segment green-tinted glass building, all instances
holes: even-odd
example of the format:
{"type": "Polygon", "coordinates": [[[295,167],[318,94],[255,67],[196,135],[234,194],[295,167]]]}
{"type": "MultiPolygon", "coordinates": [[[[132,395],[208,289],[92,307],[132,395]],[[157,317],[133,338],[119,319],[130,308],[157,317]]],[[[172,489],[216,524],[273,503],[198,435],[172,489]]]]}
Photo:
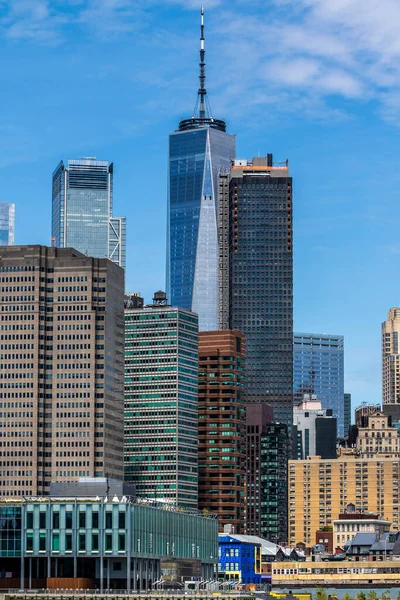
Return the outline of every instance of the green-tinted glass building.
{"type": "Polygon", "coordinates": [[[125,417],[124,440],[124,480],[135,483],[138,496],[155,499],[179,506],[197,508],[198,500],[198,316],[190,311],[163,305],[153,305],[143,308],[125,310],[125,417]]]}
{"type": "Polygon", "coordinates": [[[75,587],[74,580],[79,579],[79,585],[98,590],[111,589],[139,591],[157,588],[160,583],[186,578],[212,578],[218,557],[218,547],[217,522],[214,516],[207,516],[197,511],[187,511],[163,505],[153,504],[127,497],[69,497],[63,498],[46,496],[46,498],[0,500],[0,560],[1,588],[12,588],[39,589],[49,587],[52,578],[56,578],[61,589],[75,587]]]}

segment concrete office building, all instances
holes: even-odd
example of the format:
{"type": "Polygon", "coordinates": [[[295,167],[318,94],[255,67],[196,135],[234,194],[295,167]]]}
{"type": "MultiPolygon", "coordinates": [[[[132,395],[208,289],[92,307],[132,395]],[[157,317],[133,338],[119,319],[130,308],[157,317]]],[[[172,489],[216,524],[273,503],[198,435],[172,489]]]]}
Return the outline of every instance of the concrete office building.
{"type": "Polygon", "coordinates": [[[223,531],[225,525],[232,525],[236,533],[243,533],[245,524],[246,428],[244,395],[245,391],[245,337],[240,331],[224,331],[200,332],[199,338],[199,508],[218,514],[219,530],[223,531]]]}
{"type": "MultiPolygon", "coordinates": [[[[305,459],[309,456],[319,456],[322,458],[336,458],[337,454],[336,448],[337,428],[337,420],[332,417],[332,410],[323,410],[321,404],[315,396],[305,395],[301,404],[294,406],[293,415],[293,421],[294,429],[299,439],[299,444],[295,446],[300,449],[300,454],[293,456],[300,459],[305,459]]],[[[299,450],[295,450],[296,455],[299,450]]]]}
{"type": "Polygon", "coordinates": [[[123,270],[108,260],[88,257],[72,249],[50,248],[32,245],[0,247],[0,496],[35,496],[49,493],[50,482],[74,479],[84,476],[103,476],[110,474],[123,478],[123,293],[124,279],[123,270]]]}
{"type": "Polygon", "coordinates": [[[156,292],[153,305],[125,310],[125,417],[124,466],[125,480],[135,483],[138,496],[160,500],[174,505],[197,508],[198,504],[198,316],[193,312],[166,305],[165,292],[156,292]]]}
{"type": "Polygon", "coordinates": [[[372,511],[391,523],[396,531],[399,527],[399,493],[400,463],[399,458],[387,458],[380,456],[368,459],[352,455],[343,455],[336,459],[328,460],[317,457],[310,457],[306,460],[289,461],[289,545],[302,542],[309,546],[313,545],[317,531],[326,526],[332,526],[334,522],[350,503],[354,504],[356,510],[366,513],[372,511]]]}
{"type": "Polygon", "coordinates": [[[220,219],[220,261],[219,266],[220,288],[220,328],[239,329],[245,333],[247,352],[247,370],[246,403],[266,402],[273,407],[276,420],[291,427],[292,423],[293,391],[293,306],[292,183],[287,162],[280,165],[273,165],[272,154],[266,157],[255,157],[252,161],[234,160],[229,175],[220,174],[220,219]],[[225,251],[228,240],[229,252],[225,251]]]}
{"type": "Polygon", "coordinates": [[[289,446],[288,435],[288,429],[285,424],[273,423],[273,413],[272,408],[264,404],[249,404],[246,408],[247,450],[246,501],[246,534],[259,536],[276,543],[286,543],[288,534],[287,509],[287,466],[289,446]]]}

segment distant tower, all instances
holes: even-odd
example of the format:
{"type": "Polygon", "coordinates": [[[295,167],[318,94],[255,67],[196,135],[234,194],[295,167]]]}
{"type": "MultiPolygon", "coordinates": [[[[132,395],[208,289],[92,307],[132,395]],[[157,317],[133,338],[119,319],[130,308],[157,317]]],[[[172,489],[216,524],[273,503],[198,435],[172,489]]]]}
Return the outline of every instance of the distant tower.
{"type": "Polygon", "coordinates": [[[113,217],[113,164],[108,161],[101,161],[93,157],[83,157],[78,160],[69,160],[66,167],[62,160],[53,172],[52,183],[52,236],[55,247],[72,247],[86,255],[96,258],[108,258],[125,269],[126,251],[126,217],[113,217]]]}
{"type": "Polygon", "coordinates": [[[10,246],[14,245],[15,212],[15,204],[3,202],[0,202],[0,246],[10,246]]]}
{"type": "Polygon", "coordinates": [[[400,405],[400,356],[399,347],[400,325],[400,307],[389,309],[388,315],[388,319],[382,323],[382,402],[383,406],[388,405],[400,405]]]}
{"type": "Polygon", "coordinates": [[[230,169],[231,159],[235,158],[236,146],[235,136],[226,133],[226,122],[213,118],[205,86],[205,52],[204,29],[204,8],[201,12],[200,61],[199,87],[193,117],[180,121],[178,130],[170,134],[169,139],[168,210],[167,251],[167,296],[172,305],[192,310],[199,315],[199,330],[218,330],[218,172],[230,169]]]}

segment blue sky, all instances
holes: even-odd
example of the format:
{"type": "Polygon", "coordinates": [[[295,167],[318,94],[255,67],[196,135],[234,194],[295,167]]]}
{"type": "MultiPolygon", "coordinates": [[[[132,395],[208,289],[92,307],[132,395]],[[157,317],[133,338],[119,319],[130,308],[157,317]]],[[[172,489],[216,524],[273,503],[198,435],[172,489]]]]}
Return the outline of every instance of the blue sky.
{"type": "MultiPolygon", "coordinates": [[[[345,334],[346,391],[353,393],[353,404],[381,401],[380,325],[390,307],[400,305],[399,172],[400,72],[400,4],[395,0],[253,0],[211,0],[205,3],[206,16],[207,86],[214,116],[228,120],[229,132],[237,134],[238,156],[245,157],[273,152],[275,161],[289,158],[294,184],[295,296],[295,330],[345,334]]],[[[16,243],[50,243],[51,172],[60,160],[88,155],[114,161],[115,214],[128,217],[127,289],[142,292],[148,300],[154,290],[164,287],[165,253],[167,137],[182,118],[191,116],[197,92],[199,4],[196,0],[0,0],[0,200],[16,203],[16,243]]]]}

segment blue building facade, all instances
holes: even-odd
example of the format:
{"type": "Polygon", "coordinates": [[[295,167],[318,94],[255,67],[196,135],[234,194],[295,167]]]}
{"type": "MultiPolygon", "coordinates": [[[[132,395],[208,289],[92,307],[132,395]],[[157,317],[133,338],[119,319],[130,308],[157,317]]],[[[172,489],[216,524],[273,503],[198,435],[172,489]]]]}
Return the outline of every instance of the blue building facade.
{"type": "Polygon", "coordinates": [[[337,429],[338,437],[342,437],[346,434],[345,427],[344,369],[344,337],[340,335],[305,333],[294,333],[294,346],[293,351],[294,359],[294,403],[298,404],[302,401],[304,394],[315,394],[322,405],[322,409],[332,409],[333,415],[337,420],[337,429]]]}
{"type": "Polygon", "coordinates": [[[125,269],[126,255],[126,218],[113,216],[113,164],[108,161],[102,161],[90,157],[77,160],[69,160],[66,167],[62,160],[53,173],[52,182],[52,243],[57,247],[70,247],[95,258],[108,258],[125,269]]]}
{"type": "Polygon", "coordinates": [[[15,213],[15,205],[11,203],[0,202],[0,246],[10,246],[14,244],[15,213]]]}
{"type": "Polygon", "coordinates": [[[218,226],[218,172],[228,170],[236,151],[236,137],[216,128],[206,120],[187,130],[187,125],[169,135],[168,221],[167,244],[167,295],[172,305],[192,310],[199,315],[199,330],[218,330],[218,279],[219,257],[218,226]]]}
{"type": "Polygon", "coordinates": [[[259,585],[262,581],[262,549],[261,544],[253,542],[242,541],[233,536],[221,534],[219,537],[218,562],[218,578],[228,581],[236,582],[242,584],[254,584],[259,585]]]}

